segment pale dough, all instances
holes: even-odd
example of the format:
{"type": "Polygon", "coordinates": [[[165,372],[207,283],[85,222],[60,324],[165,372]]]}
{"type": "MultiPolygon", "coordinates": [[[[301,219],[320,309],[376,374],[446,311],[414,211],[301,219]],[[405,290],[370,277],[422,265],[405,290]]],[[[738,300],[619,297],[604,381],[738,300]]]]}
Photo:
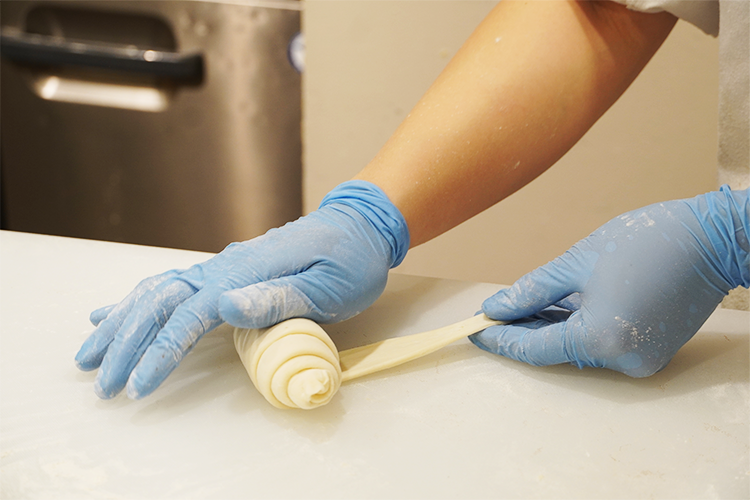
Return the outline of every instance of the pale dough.
{"type": "Polygon", "coordinates": [[[289,408],[311,409],[328,403],[341,385],[341,371],[337,349],[331,339],[319,325],[309,320],[297,318],[285,321],[267,329],[236,329],[234,333],[234,341],[236,349],[253,383],[262,395],[275,407],[284,409],[289,408]]]}
{"type": "Polygon", "coordinates": [[[235,347],[254,385],[271,404],[282,409],[293,408],[310,409],[327,404],[338,390],[342,382],[390,368],[429,354],[455,341],[501,322],[491,320],[482,314],[447,327],[404,337],[391,338],[380,342],[348,350],[339,354],[333,342],[323,329],[313,321],[299,318],[288,320],[266,329],[235,329],[234,336],[235,347]]]}

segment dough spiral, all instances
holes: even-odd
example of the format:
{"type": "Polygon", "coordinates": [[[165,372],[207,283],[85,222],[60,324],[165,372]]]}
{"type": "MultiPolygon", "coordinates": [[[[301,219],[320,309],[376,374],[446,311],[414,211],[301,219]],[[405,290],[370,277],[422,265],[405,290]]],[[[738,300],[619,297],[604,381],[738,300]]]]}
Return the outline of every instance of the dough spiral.
{"type": "Polygon", "coordinates": [[[313,321],[299,318],[285,321],[267,329],[235,329],[234,334],[235,347],[253,383],[258,390],[273,406],[283,409],[293,408],[310,409],[327,404],[340,387],[342,375],[338,352],[333,342],[323,329],[313,321]]]}
{"type": "Polygon", "coordinates": [[[283,409],[295,408],[310,409],[327,404],[338,390],[342,382],[390,368],[429,354],[471,334],[501,323],[490,319],[481,314],[449,326],[403,337],[391,338],[367,345],[347,350],[339,353],[331,339],[319,325],[311,320],[299,318],[287,320],[267,329],[235,329],[234,334],[235,347],[254,385],[273,406],[283,409]]]}

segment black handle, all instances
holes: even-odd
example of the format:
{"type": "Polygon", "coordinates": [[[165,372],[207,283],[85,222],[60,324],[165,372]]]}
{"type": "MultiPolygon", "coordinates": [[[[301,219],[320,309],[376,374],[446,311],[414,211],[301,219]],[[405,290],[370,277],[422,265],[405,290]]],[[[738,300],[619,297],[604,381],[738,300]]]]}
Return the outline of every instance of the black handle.
{"type": "Polygon", "coordinates": [[[97,44],[73,42],[55,37],[28,33],[20,34],[1,33],[0,38],[0,55],[20,64],[33,65],[72,66],[98,68],[124,72],[132,72],[170,78],[188,83],[200,83],[203,77],[204,67],[203,56],[199,54],[181,54],[173,52],[150,50],[111,44],[97,44]]]}

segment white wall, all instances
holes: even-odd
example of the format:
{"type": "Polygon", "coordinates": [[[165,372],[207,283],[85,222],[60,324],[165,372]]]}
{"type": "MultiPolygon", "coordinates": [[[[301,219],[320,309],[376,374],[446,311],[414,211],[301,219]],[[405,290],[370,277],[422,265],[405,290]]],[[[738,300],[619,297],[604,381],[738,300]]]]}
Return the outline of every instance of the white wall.
{"type": "MultiPolygon", "coordinates": [[[[681,21],[635,84],[572,150],[547,173],[507,200],[433,241],[412,250],[398,271],[421,275],[506,284],[556,256],[609,219],[625,211],[659,201],[695,195],[716,188],[717,41],[681,21]]],[[[313,211],[326,192],[351,177],[368,163],[478,23],[497,2],[492,1],[442,0],[307,0],[303,18],[307,49],[307,67],[303,81],[304,211],[313,211]]]]}

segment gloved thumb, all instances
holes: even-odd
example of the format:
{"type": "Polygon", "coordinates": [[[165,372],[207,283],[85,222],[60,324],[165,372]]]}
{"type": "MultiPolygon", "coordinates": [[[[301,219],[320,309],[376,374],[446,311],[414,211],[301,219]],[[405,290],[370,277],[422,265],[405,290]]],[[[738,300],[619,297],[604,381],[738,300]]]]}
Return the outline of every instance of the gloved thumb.
{"type": "Polygon", "coordinates": [[[276,279],[225,292],[219,297],[219,313],[223,320],[233,326],[241,328],[265,328],[276,324],[287,319],[297,317],[306,317],[318,321],[322,320],[322,313],[300,288],[304,288],[304,283],[300,283],[300,278],[295,276],[276,279]]]}
{"type": "MultiPolygon", "coordinates": [[[[548,307],[559,303],[565,307],[560,301],[582,290],[592,273],[598,254],[592,251],[582,251],[575,246],[566,253],[552,261],[523,276],[510,287],[502,290],[484,301],[482,309],[487,316],[495,320],[512,321],[536,314],[548,307]]],[[[576,300],[570,302],[579,302],[576,295],[576,300]]]]}

